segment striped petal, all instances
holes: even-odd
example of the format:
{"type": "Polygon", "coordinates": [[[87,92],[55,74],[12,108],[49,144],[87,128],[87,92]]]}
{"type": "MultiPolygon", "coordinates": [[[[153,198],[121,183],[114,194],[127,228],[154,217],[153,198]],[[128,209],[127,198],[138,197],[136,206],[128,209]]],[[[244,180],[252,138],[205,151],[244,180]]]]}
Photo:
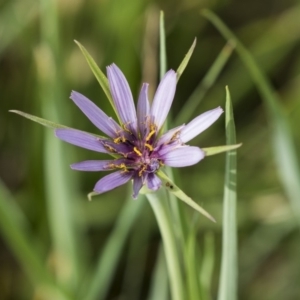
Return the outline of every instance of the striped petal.
{"type": "Polygon", "coordinates": [[[130,88],[126,79],[124,75],[120,69],[114,64],[107,67],[107,73],[110,89],[114,103],[120,118],[124,125],[132,132],[136,134],[137,132],[137,121],[136,112],[132,95],[130,88]]]}
{"type": "Polygon", "coordinates": [[[182,126],[179,126],[169,130],[164,134],[160,137],[157,143],[157,147],[158,146],[165,144],[165,145],[177,140],[179,138],[182,127],[183,129],[185,125],[180,125],[182,126]]]}
{"type": "Polygon", "coordinates": [[[153,121],[157,127],[157,131],[159,131],[165,121],[171,107],[175,93],[176,87],[176,72],[170,69],[165,75],[161,81],[158,87],[154,97],[153,102],[151,109],[151,114],[153,121]]]}
{"type": "Polygon", "coordinates": [[[138,125],[140,132],[142,135],[143,137],[146,133],[147,129],[147,117],[151,116],[150,115],[150,107],[148,97],[148,90],[149,84],[145,83],[144,83],[141,89],[140,94],[138,99],[137,108],[137,115],[138,125]]]}
{"type": "Polygon", "coordinates": [[[128,172],[118,171],[116,172],[115,172],[105,176],[99,180],[96,184],[94,188],[94,191],[98,193],[103,193],[113,189],[126,183],[131,179],[133,175],[132,172],[128,172]]]}
{"type": "Polygon", "coordinates": [[[55,131],[55,135],[60,139],[64,141],[79,147],[98,152],[107,153],[109,153],[108,152],[103,145],[103,141],[106,139],[102,139],[82,131],[73,129],[56,129],[55,131]]]}
{"type": "Polygon", "coordinates": [[[204,151],[197,147],[191,146],[181,146],[170,151],[161,156],[161,160],[162,159],[164,164],[171,167],[184,167],[196,164],[197,163],[204,158],[205,154],[204,151]]]}
{"type": "Polygon", "coordinates": [[[220,116],[223,112],[223,108],[219,107],[212,110],[206,112],[200,115],[187,124],[181,131],[180,138],[183,143],[185,143],[189,141],[198,135],[205,130],[215,122],[220,116]]]}
{"type": "Polygon", "coordinates": [[[117,166],[125,162],[125,160],[123,159],[119,159],[115,160],[89,160],[76,163],[75,163],[70,166],[72,168],[70,169],[81,171],[89,171],[93,172],[98,171],[106,171],[114,169],[114,166],[117,166]]]}
{"type": "Polygon", "coordinates": [[[133,178],[133,198],[137,200],[138,194],[143,185],[143,181],[142,176],[138,176],[138,174],[135,174],[133,178]]]}
{"type": "Polygon", "coordinates": [[[104,133],[109,136],[109,137],[114,138],[118,136],[117,132],[121,132],[122,130],[120,126],[110,117],[107,116],[104,112],[85,96],[73,90],[70,97],[74,102],[80,109],[88,118],[92,123],[104,133]]]}
{"type": "Polygon", "coordinates": [[[156,191],[157,190],[161,187],[161,183],[162,183],[160,179],[157,175],[153,173],[149,173],[147,177],[147,187],[152,190],[156,191]]]}

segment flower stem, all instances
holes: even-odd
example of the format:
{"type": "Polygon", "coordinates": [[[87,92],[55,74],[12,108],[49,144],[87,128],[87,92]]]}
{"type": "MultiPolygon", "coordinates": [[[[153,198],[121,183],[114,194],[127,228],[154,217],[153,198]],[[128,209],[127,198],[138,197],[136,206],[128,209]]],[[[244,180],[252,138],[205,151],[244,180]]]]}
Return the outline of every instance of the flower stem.
{"type": "Polygon", "coordinates": [[[185,299],[183,285],[183,281],[180,269],[180,262],[176,245],[175,236],[172,226],[170,215],[165,199],[159,199],[156,193],[150,193],[146,195],[154,212],[162,236],[164,248],[169,276],[170,286],[172,298],[174,300],[180,300],[185,299]]]}

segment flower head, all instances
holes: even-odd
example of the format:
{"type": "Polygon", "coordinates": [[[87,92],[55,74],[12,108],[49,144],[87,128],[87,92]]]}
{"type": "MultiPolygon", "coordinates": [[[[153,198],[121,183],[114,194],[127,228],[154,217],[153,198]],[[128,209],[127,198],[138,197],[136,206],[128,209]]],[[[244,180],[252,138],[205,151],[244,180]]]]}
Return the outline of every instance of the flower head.
{"type": "Polygon", "coordinates": [[[114,158],[109,160],[90,160],[72,164],[71,169],[85,171],[113,171],[113,172],[99,180],[94,187],[95,193],[104,193],[133,179],[133,197],[136,198],[143,185],[154,191],[160,188],[162,182],[156,173],[164,165],[172,167],[183,167],[195,164],[205,157],[205,152],[198,147],[190,146],[185,144],[206,129],[217,120],[223,111],[220,107],[206,112],[200,115],[187,124],[172,129],[161,135],[161,130],[170,109],[176,89],[176,73],[172,70],[168,71],[159,84],[151,106],[148,99],[148,84],[144,83],[140,92],[136,110],[130,88],[124,75],[116,65],[112,64],[107,69],[108,80],[113,101],[121,123],[119,124],[106,114],[86,97],[75,91],[71,92],[71,98],[92,123],[108,137],[102,138],[74,129],[55,129],[56,136],[62,140],[80,147],[99,152],[110,154],[114,158]]]}

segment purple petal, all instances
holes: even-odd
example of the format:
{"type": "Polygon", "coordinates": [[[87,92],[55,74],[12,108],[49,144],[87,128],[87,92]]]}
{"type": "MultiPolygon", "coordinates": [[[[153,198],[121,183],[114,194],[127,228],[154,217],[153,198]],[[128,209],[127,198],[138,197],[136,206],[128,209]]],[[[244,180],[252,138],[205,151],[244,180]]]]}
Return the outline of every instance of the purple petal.
{"type": "Polygon", "coordinates": [[[98,107],[91,101],[83,95],[77,92],[73,91],[72,92],[70,97],[81,110],[89,119],[92,123],[104,133],[110,137],[114,138],[118,136],[117,132],[118,132],[122,131],[121,127],[110,117],[109,117],[98,107]]]}
{"type": "Polygon", "coordinates": [[[176,72],[170,69],[165,75],[161,81],[158,87],[154,97],[153,102],[151,109],[151,115],[155,124],[157,125],[157,131],[159,131],[165,120],[169,112],[174,96],[176,88],[176,72]]]}
{"type": "Polygon", "coordinates": [[[180,138],[183,143],[186,143],[205,130],[215,122],[220,116],[223,112],[223,108],[219,107],[212,110],[206,112],[200,115],[187,124],[181,131],[180,138]]]}
{"type": "Polygon", "coordinates": [[[138,194],[143,185],[143,181],[142,176],[138,176],[138,174],[135,174],[133,178],[133,198],[136,199],[137,199],[138,194]]]}
{"type": "Polygon", "coordinates": [[[125,160],[123,159],[119,159],[115,160],[89,160],[76,163],[75,163],[70,166],[72,168],[70,169],[81,171],[106,171],[114,169],[114,166],[117,166],[123,163],[124,163],[125,160]]]}
{"type": "Polygon", "coordinates": [[[147,117],[150,116],[150,107],[148,97],[148,88],[149,84],[145,83],[144,83],[141,89],[137,105],[137,113],[138,125],[140,132],[142,135],[143,136],[145,134],[147,126],[147,117]]]}
{"type": "Polygon", "coordinates": [[[103,145],[103,141],[106,139],[102,139],[81,131],[73,129],[56,129],[55,131],[55,135],[60,139],[71,144],[87,149],[94,151],[105,153],[109,153],[108,152],[103,145]]]}
{"type": "Polygon", "coordinates": [[[193,165],[197,163],[202,159],[203,159],[205,155],[204,151],[197,147],[191,146],[181,146],[164,154],[161,158],[162,158],[164,164],[173,167],[183,167],[193,165]]]}
{"type": "Polygon", "coordinates": [[[185,125],[182,125],[175,128],[171,129],[164,134],[160,137],[157,143],[157,146],[164,145],[162,144],[167,144],[173,141],[175,141],[179,138],[182,127],[183,129],[185,125]]]}
{"type": "Polygon", "coordinates": [[[126,127],[132,132],[136,134],[137,132],[137,127],[136,112],[132,95],[130,88],[126,79],[124,75],[120,69],[114,64],[107,67],[107,73],[111,94],[118,113],[121,120],[126,127]]]}
{"type": "Polygon", "coordinates": [[[103,193],[113,189],[128,182],[132,177],[133,173],[131,172],[118,171],[110,174],[104,177],[97,182],[94,188],[94,191],[98,193],[103,193]]]}
{"type": "Polygon", "coordinates": [[[157,190],[161,187],[161,181],[159,177],[157,175],[153,173],[149,173],[147,179],[147,187],[152,190],[156,191],[157,190]]]}

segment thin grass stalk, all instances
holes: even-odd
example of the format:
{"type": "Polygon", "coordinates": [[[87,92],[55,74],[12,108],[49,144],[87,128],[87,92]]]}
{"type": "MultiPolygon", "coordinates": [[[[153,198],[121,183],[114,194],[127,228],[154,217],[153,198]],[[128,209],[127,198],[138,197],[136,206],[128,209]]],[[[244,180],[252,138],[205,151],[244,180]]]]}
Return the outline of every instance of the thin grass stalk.
{"type": "MultiPolygon", "coordinates": [[[[75,220],[75,200],[72,196],[72,188],[70,184],[70,179],[67,173],[69,169],[66,165],[66,156],[62,147],[62,143],[56,139],[51,131],[45,131],[45,148],[44,159],[47,199],[47,208],[53,245],[52,259],[54,268],[59,282],[71,291],[75,292],[79,281],[80,271],[80,261],[78,253],[81,246],[77,241],[79,233],[75,220]]],[[[39,96],[42,102],[42,113],[48,119],[57,120],[62,112],[67,119],[67,115],[63,109],[62,82],[59,68],[61,54],[59,36],[57,5],[56,1],[46,0],[40,0],[41,46],[36,50],[35,55],[38,72],[38,90],[39,96]],[[58,111],[58,102],[60,108],[58,111]]]]}
{"type": "Polygon", "coordinates": [[[162,237],[167,265],[170,284],[171,296],[172,300],[180,300],[185,299],[184,294],[183,280],[181,272],[179,255],[172,222],[168,206],[166,200],[162,197],[158,197],[158,193],[150,193],[146,195],[152,208],[156,218],[162,237]]]}
{"type": "Polygon", "coordinates": [[[130,230],[137,218],[145,203],[145,199],[140,196],[139,201],[133,201],[131,198],[126,201],[118,218],[114,228],[111,233],[97,261],[94,273],[87,286],[87,288],[82,295],[82,299],[89,300],[100,300],[105,299],[112,282],[114,274],[130,230]]]}
{"type": "Polygon", "coordinates": [[[193,113],[197,110],[198,106],[201,102],[211,87],[215,82],[229,59],[230,58],[234,48],[234,44],[229,41],[223,48],[218,56],[200,83],[191,95],[184,104],[180,111],[177,115],[173,123],[174,125],[183,124],[187,122],[187,120],[191,119],[193,113]]]}
{"type": "Polygon", "coordinates": [[[158,299],[163,300],[168,300],[169,298],[169,288],[168,290],[169,285],[167,269],[165,256],[163,247],[164,246],[160,245],[157,255],[156,262],[152,278],[149,295],[147,299],[150,300],[156,300],[158,299]]]}
{"type": "MultiPolygon", "coordinates": [[[[231,150],[226,153],[225,183],[224,188],[223,222],[222,254],[221,267],[221,271],[218,294],[218,300],[237,300],[237,235],[236,212],[236,156],[236,150],[231,150]]],[[[225,111],[226,133],[226,143],[229,145],[236,143],[236,138],[234,121],[230,95],[228,87],[226,87],[226,107],[225,111]]]]}
{"type": "Polygon", "coordinates": [[[300,192],[300,174],[299,165],[296,148],[295,148],[288,120],[280,104],[280,100],[277,93],[272,87],[269,81],[260,69],[252,55],[221,20],[211,12],[206,9],[203,13],[205,17],[211,21],[211,22],[227,40],[231,40],[235,42],[237,52],[248,70],[250,75],[266,105],[273,131],[273,149],[275,158],[277,165],[280,178],[290,202],[295,219],[300,226],[300,202],[299,198],[300,192]]]}

